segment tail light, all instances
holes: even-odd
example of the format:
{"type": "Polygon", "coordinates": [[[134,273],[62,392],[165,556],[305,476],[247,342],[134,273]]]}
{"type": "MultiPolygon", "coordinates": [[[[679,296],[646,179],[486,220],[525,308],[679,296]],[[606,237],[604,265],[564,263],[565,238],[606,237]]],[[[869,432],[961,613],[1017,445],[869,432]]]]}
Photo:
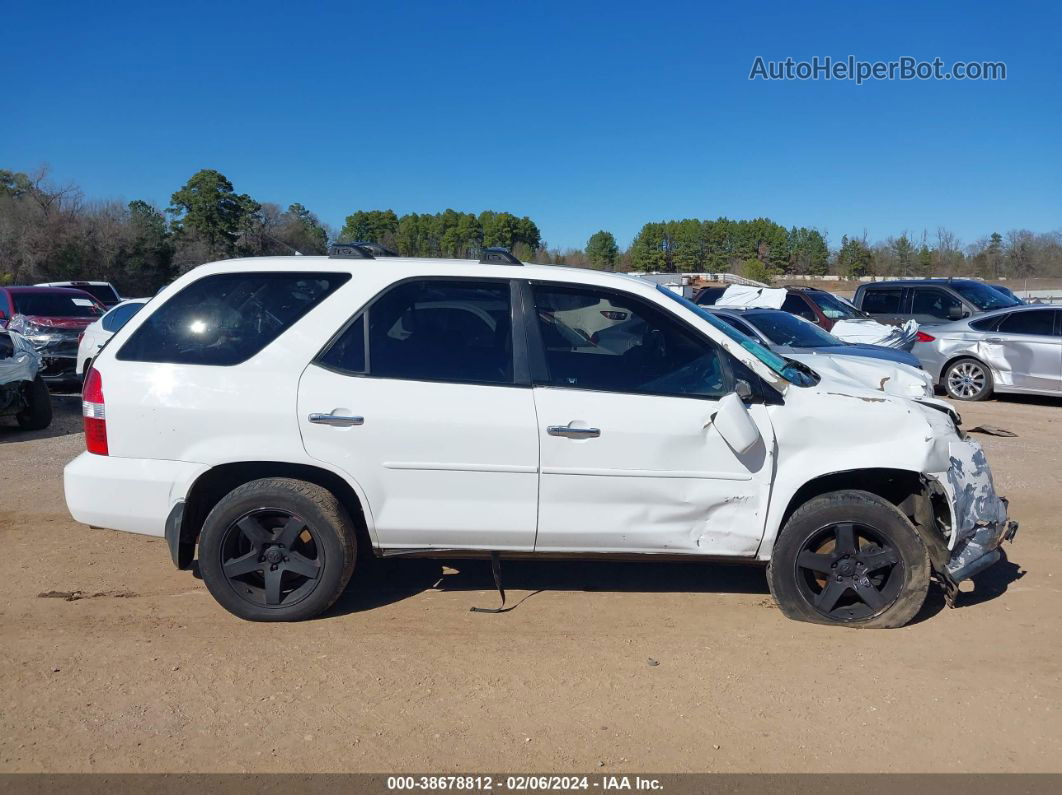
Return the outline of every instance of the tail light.
{"type": "Polygon", "coordinates": [[[931,342],[936,338],[922,331],[918,331],[916,335],[916,341],[924,343],[931,342]]]}
{"type": "Polygon", "coordinates": [[[100,373],[94,367],[90,367],[85,380],[82,396],[83,417],[87,452],[104,456],[109,455],[106,424],[104,398],[100,373]]]}

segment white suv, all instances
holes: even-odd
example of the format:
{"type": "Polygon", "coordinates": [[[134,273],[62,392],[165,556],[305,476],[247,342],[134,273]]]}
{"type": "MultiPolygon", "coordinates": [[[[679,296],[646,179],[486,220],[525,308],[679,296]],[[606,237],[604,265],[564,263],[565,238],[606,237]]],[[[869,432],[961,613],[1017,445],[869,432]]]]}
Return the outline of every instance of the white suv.
{"type": "Polygon", "coordinates": [[[838,370],[823,374],[774,354],[674,293],[625,276],[557,267],[389,257],[378,260],[354,246],[344,256],[246,259],[204,265],[179,278],[117,332],[92,362],[83,393],[87,448],[65,471],[66,501],[75,519],[90,525],[166,537],[175,565],[187,569],[195,558],[210,593],[229,611],[251,620],[302,620],[326,610],[345,588],[359,555],[499,556],[615,554],[768,563],[769,585],[783,612],[795,619],[869,627],[900,626],[917,614],[934,573],[952,598],[958,582],[994,563],[1016,528],[995,490],[981,447],[963,434],[948,404],[875,391],[838,370]],[[570,307],[602,305],[641,320],[638,340],[618,348],[598,346],[570,307]]]}

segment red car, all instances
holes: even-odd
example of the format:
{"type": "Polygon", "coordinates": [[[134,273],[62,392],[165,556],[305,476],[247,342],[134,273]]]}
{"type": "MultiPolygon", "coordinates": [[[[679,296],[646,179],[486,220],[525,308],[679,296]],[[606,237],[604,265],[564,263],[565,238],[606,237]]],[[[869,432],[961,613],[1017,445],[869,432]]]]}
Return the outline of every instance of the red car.
{"type": "MultiPolygon", "coordinates": [[[[809,287],[787,285],[783,289],[787,290],[787,295],[780,309],[801,317],[819,326],[829,332],[838,320],[864,320],[871,317],[861,310],[825,290],[809,287]]],[[[726,287],[713,287],[702,288],[694,297],[694,302],[701,305],[714,305],[722,295],[726,287]]]]}
{"type": "Polygon", "coordinates": [[[79,338],[86,327],[104,314],[105,309],[99,301],[88,293],[78,289],[42,287],[0,287],[0,326],[18,332],[27,338],[42,357],[42,378],[51,385],[79,385],[75,369],[79,338]]]}

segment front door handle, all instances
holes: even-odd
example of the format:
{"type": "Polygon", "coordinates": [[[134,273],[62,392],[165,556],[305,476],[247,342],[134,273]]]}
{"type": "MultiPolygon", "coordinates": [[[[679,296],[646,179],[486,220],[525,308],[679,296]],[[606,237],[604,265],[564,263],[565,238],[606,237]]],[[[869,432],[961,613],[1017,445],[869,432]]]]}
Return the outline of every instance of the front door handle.
{"type": "Polygon", "coordinates": [[[307,416],[310,423],[326,425],[336,427],[342,427],[359,426],[364,424],[364,418],[359,416],[338,415],[331,413],[312,413],[307,416]]]}
{"type": "Polygon", "coordinates": [[[569,425],[563,426],[547,426],[547,433],[552,436],[578,439],[599,438],[602,432],[597,428],[587,428],[573,427],[569,425]]]}
{"type": "Polygon", "coordinates": [[[999,344],[1004,343],[1004,339],[997,337],[986,337],[984,341],[988,343],[999,344]]]}

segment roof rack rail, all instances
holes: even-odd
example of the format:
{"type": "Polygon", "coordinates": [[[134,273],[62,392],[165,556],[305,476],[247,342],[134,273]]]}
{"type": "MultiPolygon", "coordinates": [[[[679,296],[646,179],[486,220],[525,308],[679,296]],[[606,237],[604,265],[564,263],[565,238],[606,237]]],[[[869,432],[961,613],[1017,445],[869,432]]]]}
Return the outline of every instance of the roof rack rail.
{"type": "Polygon", "coordinates": [[[328,258],[375,259],[373,253],[361,244],[348,242],[335,242],[329,248],[328,258]]]}
{"type": "Polygon", "coordinates": [[[524,265],[509,249],[502,247],[486,247],[481,250],[480,264],[495,264],[524,265]]]}
{"type": "Polygon", "coordinates": [[[361,241],[357,241],[351,244],[357,246],[371,254],[375,257],[399,257],[398,253],[376,242],[361,241]]]}

